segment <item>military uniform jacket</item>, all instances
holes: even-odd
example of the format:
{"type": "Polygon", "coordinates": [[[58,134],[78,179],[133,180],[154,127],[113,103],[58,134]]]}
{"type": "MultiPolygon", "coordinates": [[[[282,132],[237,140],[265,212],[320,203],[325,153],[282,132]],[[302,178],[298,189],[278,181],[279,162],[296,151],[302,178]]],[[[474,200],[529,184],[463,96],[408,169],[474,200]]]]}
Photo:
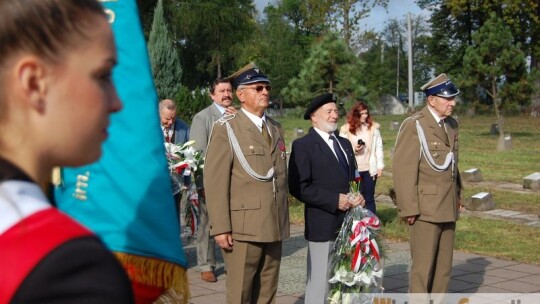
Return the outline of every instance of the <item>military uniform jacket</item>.
{"type": "Polygon", "coordinates": [[[458,217],[458,208],[457,204],[461,193],[462,185],[457,165],[459,149],[458,140],[458,122],[450,117],[445,119],[445,125],[446,131],[436,122],[427,106],[403,122],[397,137],[393,160],[393,178],[396,195],[396,201],[400,217],[414,216],[418,215],[419,220],[438,223],[456,221],[458,217]],[[444,163],[447,154],[453,150],[455,158],[455,166],[452,171],[452,164],[445,171],[437,172],[431,167],[422,153],[415,121],[418,121],[423,130],[430,153],[435,162],[440,165],[444,163]]]}
{"type": "Polygon", "coordinates": [[[241,148],[242,152],[252,169],[260,175],[265,175],[272,166],[275,170],[274,181],[259,181],[250,176],[241,165],[231,146],[225,125],[220,119],[214,124],[207,149],[204,171],[204,185],[210,222],[210,235],[216,235],[231,232],[234,240],[258,242],[268,242],[281,241],[289,237],[289,227],[286,154],[283,132],[279,123],[267,117],[266,121],[272,141],[269,146],[257,126],[240,110],[233,118],[228,121],[234,132],[241,148]]]}

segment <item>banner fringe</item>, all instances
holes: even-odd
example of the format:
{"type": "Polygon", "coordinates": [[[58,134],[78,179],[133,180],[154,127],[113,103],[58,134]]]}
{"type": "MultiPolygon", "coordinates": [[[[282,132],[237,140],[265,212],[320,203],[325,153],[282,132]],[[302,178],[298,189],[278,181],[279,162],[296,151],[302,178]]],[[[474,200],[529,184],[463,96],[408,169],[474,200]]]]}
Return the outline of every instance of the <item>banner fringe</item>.
{"type": "Polygon", "coordinates": [[[130,280],[149,285],[167,289],[172,289],[181,298],[183,298],[183,303],[187,303],[190,296],[189,289],[189,284],[186,269],[176,264],[159,259],[118,252],[113,252],[123,266],[129,276],[130,280]]]}

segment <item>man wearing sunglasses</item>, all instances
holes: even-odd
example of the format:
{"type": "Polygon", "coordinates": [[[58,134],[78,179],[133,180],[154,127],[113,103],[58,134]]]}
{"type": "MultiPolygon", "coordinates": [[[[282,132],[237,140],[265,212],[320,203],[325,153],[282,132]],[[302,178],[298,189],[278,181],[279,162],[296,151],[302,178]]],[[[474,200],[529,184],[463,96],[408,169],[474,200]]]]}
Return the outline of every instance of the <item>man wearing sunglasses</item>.
{"type": "Polygon", "coordinates": [[[287,176],[286,155],[283,131],[279,123],[265,115],[269,102],[271,88],[269,79],[254,65],[249,65],[232,75],[232,82],[242,108],[235,114],[225,116],[214,124],[207,149],[204,180],[205,191],[210,223],[210,233],[221,248],[227,270],[227,303],[270,303],[275,301],[282,250],[282,241],[289,237],[289,225],[287,195],[287,176]]]}

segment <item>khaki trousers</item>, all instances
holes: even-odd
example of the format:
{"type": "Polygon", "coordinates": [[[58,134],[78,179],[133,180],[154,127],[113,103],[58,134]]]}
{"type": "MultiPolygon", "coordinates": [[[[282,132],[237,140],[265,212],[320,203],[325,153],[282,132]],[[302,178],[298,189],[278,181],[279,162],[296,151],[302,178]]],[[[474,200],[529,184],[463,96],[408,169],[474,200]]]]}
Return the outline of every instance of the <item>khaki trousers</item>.
{"type": "Polygon", "coordinates": [[[234,240],[232,251],[222,251],[227,271],[226,287],[227,291],[227,303],[235,304],[242,303],[274,303],[277,289],[282,250],[282,242],[263,243],[249,242],[234,240]]]}
{"type": "Polygon", "coordinates": [[[410,245],[412,261],[409,283],[409,293],[446,293],[447,291],[452,269],[455,229],[455,222],[441,223],[434,223],[417,220],[414,224],[409,226],[410,238],[410,245]]]}

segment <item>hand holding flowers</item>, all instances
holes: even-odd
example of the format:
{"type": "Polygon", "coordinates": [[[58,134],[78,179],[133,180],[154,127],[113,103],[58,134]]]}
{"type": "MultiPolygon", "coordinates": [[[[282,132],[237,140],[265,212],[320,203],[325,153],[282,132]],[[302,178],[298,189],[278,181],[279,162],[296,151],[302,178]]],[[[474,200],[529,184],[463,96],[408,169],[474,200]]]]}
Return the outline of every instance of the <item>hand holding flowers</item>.
{"type": "Polygon", "coordinates": [[[329,303],[371,303],[373,293],[382,292],[382,278],[383,274],[381,258],[382,254],[379,244],[383,241],[377,233],[381,226],[380,220],[368,210],[361,207],[365,202],[359,192],[359,182],[351,182],[351,189],[348,198],[349,204],[358,204],[348,211],[331,253],[329,289],[329,303]]]}

